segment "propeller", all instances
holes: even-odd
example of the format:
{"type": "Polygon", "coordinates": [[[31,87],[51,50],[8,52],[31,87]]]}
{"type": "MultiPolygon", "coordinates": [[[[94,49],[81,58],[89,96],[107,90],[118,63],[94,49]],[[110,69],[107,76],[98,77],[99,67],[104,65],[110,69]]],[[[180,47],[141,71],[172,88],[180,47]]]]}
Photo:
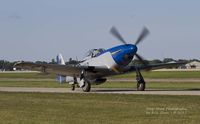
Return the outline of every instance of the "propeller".
{"type": "MultiPolygon", "coordinates": [[[[112,27],[110,31],[111,34],[118,39],[121,43],[126,44],[127,44],[127,43],[121,35],[117,29],[118,28],[112,27]]],[[[135,43],[136,46],[144,40],[149,33],[149,30],[145,27],[144,27],[138,38],[135,43]]],[[[138,60],[143,64],[146,66],[149,64],[144,60],[142,56],[136,53],[135,55],[138,60]]]]}
{"type": "Polygon", "coordinates": [[[110,31],[111,34],[115,37],[121,42],[124,44],[128,44],[127,43],[120,34],[118,30],[114,27],[112,27],[110,31]]]}
{"type": "Polygon", "coordinates": [[[137,45],[142,42],[149,33],[149,30],[145,27],[144,27],[141,33],[135,43],[135,45],[137,45]]]}
{"type": "MultiPolygon", "coordinates": [[[[111,34],[115,37],[121,42],[124,44],[128,44],[127,43],[124,39],[119,32],[116,27],[112,27],[110,31],[111,34]]],[[[144,27],[138,38],[135,43],[135,45],[137,45],[142,42],[149,33],[149,30],[145,27],[144,27]]]]}
{"type": "Polygon", "coordinates": [[[136,53],[135,55],[137,58],[143,65],[148,66],[149,63],[146,61],[145,60],[142,56],[136,53]]]}

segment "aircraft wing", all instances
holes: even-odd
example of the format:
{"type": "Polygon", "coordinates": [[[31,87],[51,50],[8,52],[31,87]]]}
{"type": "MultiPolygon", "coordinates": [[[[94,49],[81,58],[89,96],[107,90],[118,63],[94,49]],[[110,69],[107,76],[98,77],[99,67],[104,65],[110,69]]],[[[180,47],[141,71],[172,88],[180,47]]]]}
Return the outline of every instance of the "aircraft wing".
{"type": "Polygon", "coordinates": [[[80,76],[81,72],[84,70],[88,72],[95,73],[107,70],[109,70],[105,67],[101,67],[85,66],[76,65],[74,66],[70,65],[66,65],[50,64],[39,64],[31,62],[20,62],[16,64],[15,63],[14,67],[24,69],[36,71],[39,71],[45,73],[50,73],[62,75],[73,76],[80,76]]]}
{"type": "MultiPolygon", "coordinates": [[[[109,69],[106,67],[88,66],[74,65],[76,66],[68,65],[48,64],[39,64],[31,62],[22,62],[15,64],[15,66],[13,67],[24,69],[36,71],[39,71],[45,73],[50,73],[67,76],[75,76],[79,77],[81,73],[83,70],[87,71],[87,75],[91,77],[91,78],[108,76],[111,75],[116,75],[116,73],[114,73],[109,69]]],[[[153,64],[137,66],[129,66],[120,74],[125,73],[127,73],[136,71],[136,69],[143,70],[152,70],[166,68],[172,67],[176,67],[187,63],[183,62],[179,62],[177,63],[171,63],[153,64]]]]}
{"type": "Polygon", "coordinates": [[[155,64],[143,65],[136,67],[138,66],[131,66],[126,70],[129,72],[136,71],[136,69],[143,70],[153,70],[165,68],[176,67],[186,64],[185,62],[178,62],[176,63],[167,63],[155,64]]]}

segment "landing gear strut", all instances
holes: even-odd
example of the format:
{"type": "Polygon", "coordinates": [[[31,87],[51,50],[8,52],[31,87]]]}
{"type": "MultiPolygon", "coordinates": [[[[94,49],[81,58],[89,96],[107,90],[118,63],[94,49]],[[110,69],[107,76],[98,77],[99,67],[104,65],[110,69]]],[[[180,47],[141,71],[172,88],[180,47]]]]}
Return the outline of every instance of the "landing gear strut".
{"type": "MultiPolygon", "coordinates": [[[[81,76],[81,78],[80,82],[83,82],[83,84],[84,85],[80,86],[84,92],[90,92],[91,86],[90,80],[89,82],[86,78],[83,77],[85,76],[81,76]]],[[[71,90],[74,91],[76,87],[77,85],[78,87],[78,82],[76,77],[74,77],[74,81],[71,86],[71,90]]]]}
{"type": "Polygon", "coordinates": [[[137,86],[137,90],[140,91],[144,91],[145,89],[145,82],[143,77],[140,71],[141,70],[136,69],[136,74],[137,86]]]}

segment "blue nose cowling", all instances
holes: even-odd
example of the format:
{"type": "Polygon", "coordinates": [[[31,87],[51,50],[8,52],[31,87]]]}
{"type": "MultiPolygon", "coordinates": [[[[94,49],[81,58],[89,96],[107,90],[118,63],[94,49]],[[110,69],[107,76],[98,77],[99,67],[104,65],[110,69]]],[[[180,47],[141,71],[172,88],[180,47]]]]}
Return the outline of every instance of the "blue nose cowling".
{"type": "Polygon", "coordinates": [[[119,50],[121,51],[119,52],[118,53],[113,55],[113,58],[118,65],[121,66],[125,66],[129,64],[132,60],[134,56],[137,51],[137,46],[135,45],[129,44],[125,44],[127,45],[122,45],[117,47],[118,51],[119,50]]]}
{"type": "Polygon", "coordinates": [[[135,45],[131,45],[130,43],[129,50],[131,51],[128,51],[134,55],[137,51],[137,46],[135,45]]]}

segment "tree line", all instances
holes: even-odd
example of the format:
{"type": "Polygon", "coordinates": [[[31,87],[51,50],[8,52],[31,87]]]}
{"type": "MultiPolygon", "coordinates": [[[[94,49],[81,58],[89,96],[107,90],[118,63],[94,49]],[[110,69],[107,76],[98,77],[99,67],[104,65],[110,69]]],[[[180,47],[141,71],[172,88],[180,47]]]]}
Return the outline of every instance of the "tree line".
{"type": "Polygon", "coordinates": [[[15,62],[11,62],[4,60],[0,60],[0,70],[3,71],[9,71],[13,70],[13,65],[14,67],[15,62]]]}

